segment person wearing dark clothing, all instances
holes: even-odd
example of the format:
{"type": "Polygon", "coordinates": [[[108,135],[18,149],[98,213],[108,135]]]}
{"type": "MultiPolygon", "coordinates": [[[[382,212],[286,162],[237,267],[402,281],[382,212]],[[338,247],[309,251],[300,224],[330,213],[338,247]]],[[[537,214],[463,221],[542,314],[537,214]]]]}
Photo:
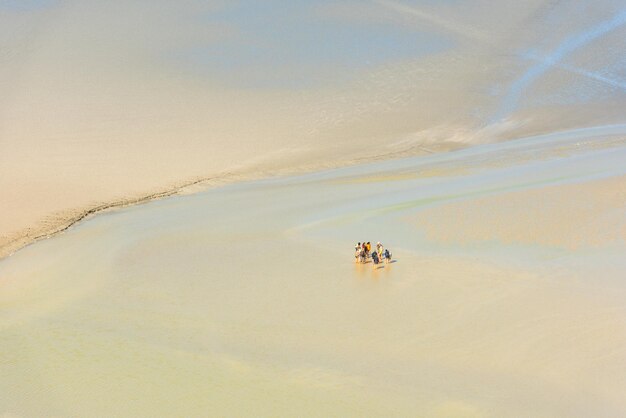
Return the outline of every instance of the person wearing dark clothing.
{"type": "Polygon", "coordinates": [[[376,265],[378,264],[380,260],[379,260],[377,252],[372,252],[371,257],[372,255],[373,264],[376,265]]]}

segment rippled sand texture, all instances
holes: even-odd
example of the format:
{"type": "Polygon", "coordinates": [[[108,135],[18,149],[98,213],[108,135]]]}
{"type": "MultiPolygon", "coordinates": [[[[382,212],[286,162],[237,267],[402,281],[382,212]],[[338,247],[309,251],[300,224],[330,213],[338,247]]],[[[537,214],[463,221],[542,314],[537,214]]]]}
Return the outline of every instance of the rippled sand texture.
{"type": "Polygon", "coordinates": [[[610,417],[626,415],[626,372],[625,249],[626,200],[624,190],[626,143],[623,136],[605,135],[539,137],[436,155],[367,165],[295,177],[230,185],[195,195],[172,198],[97,216],[54,238],[26,248],[0,264],[0,416],[20,417],[299,416],[516,416],[610,417]],[[353,264],[352,245],[364,239],[389,245],[397,262],[379,267],[353,264]]]}
{"type": "Polygon", "coordinates": [[[551,0],[455,1],[409,0],[336,1],[179,1],[73,2],[48,0],[4,1],[0,5],[0,257],[34,238],[53,231],[88,210],[112,203],[122,204],[203,179],[234,176],[261,177],[269,173],[344,165],[361,159],[433,152],[545,133],[625,123],[626,93],[625,61],[626,13],[623,1],[613,0],[555,2],[551,0]]]}

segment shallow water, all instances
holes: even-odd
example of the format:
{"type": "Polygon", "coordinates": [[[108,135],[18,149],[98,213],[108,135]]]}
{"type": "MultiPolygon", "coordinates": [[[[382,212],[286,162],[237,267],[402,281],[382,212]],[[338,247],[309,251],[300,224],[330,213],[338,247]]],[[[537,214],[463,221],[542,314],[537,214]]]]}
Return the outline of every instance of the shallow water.
{"type": "Polygon", "coordinates": [[[616,416],[626,413],[626,315],[625,308],[626,142],[619,135],[623,127],[612,126],[589,132],[572,132],[474,148],[456,152],[226,186],[190,196],[176,197],[96,216],[61,235],[26,248],[0,263],[0,417],[147,416],[616,416]],[[354,264],[352,254],[354,243],[364,240],[388,244],[396,262],[379,266],[354,264]],[[573,228],[584,231],[583,236],[563,234],[573,228]]]}

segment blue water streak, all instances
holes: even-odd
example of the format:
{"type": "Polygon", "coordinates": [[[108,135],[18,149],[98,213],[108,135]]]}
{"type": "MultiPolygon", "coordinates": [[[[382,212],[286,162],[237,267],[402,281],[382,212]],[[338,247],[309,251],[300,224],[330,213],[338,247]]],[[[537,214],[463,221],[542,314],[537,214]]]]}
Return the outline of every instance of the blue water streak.
{"type": "Polygon", "coordinates": [[[493,117],[492,122],[500,121],[515,110],[520,99],[526,89],[536,80],[549,70],[554,67],[568,55],[578,49],[590,43],[596,39],[612,31],[626,23],[626,8],[613,17],[583,32],[569,38],[559,45],[557,49],[543,60],[532,67],[520,78],[513,82],[497,114],[493,117]]]}

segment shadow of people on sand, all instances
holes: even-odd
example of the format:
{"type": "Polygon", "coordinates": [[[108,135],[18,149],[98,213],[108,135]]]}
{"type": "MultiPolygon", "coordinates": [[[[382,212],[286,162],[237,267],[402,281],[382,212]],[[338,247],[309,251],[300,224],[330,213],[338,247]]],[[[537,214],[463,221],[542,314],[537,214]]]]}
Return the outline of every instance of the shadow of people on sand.
{"type": "MultiPolygon", "coordinates": [[[[380,262],[377,264],[372,264],[374,270],[385,269],[385,267],[387,267],[391,268],[391,266],[390,265],[395,263],[398,261],[396,260],[392,260],[388,262],[380,262]]],[[[366,263],[372,263],[369,259],[366,263]]]]}

